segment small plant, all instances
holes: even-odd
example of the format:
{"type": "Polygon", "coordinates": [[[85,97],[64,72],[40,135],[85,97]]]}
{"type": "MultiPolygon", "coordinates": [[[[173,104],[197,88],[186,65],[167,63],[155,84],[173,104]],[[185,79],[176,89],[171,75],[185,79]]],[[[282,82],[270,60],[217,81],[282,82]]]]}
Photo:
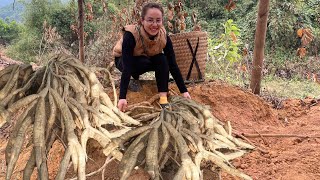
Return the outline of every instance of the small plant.
{"type": "Polygon", "coordinates": [[[237,62],[241,59],[241,54],[239,54],[239,48],[240,42],[238,38],[240,35],[240,30],[237,26],[237,25],[232,22],[234,21],[230,19],[223,25],[225,30],[224,34],[221,34],[219,38],[218,39],[214,39],[210,38],[208,41],[208,51],[210,58],[211,56],[211,61],[212,61],[217,65],[220,72],[218,72],[226,75],[226,74],[230,66],[237,62]]]}

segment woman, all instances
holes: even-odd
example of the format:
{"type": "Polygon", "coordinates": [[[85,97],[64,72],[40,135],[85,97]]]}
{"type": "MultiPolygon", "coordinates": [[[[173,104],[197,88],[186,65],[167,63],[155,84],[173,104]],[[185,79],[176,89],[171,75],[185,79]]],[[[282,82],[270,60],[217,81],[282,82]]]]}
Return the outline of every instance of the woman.
{"type": "Polygon", "coordinates": [[[168,103],[167,98],[169,74],[170,71],[180,91],[185,98],[191,98],[184,83],[182,76],[176,62],[171,40],[167,35],[163,23],[163,9],[161,5],[157,3],[148,3],[142,8],[141,19],[141,25],[129,25],[124,27],[124,36],[119,40],[114,48],[113,53],[115,57],[115,63],[117,68],[122,72],[120,86],[120,93],[118,107],[121,111],[125,111],[127,107],[126,95],[130,80],[131,75],[134,80],[131,80],[131,83],[135,83],[139,80],[139,75],[149,71],[155,71],[155,75],[157,84],[158,91],[160,95],[160,100],[159,102],[162,107],[167,107],[168,103]]]}

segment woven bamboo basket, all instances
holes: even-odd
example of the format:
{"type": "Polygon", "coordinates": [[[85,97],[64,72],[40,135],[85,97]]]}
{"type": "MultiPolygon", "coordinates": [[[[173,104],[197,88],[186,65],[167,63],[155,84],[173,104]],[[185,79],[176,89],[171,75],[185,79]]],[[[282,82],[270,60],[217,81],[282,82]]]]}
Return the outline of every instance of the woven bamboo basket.
{"type": "Polygon", "coordinates": [[[184,80],[187,81],[200,81],[204,80],[207,55],[208,44],[207,39],[207,34],[206,32],[196,31],[191,31],[193,32],[189,32],[174,34],[170,35],[170,38],[172,41],[175,54],[177,63],[182,75],[184,80]],[[196,47],[198,39],[199,37],[199,43],[196,55],[196,61],[198,62],[200,71],[202,75],[202,78],[199,77],[199,74],[195,63],[193,63],[191,74],[189,79],[187,79],[187,75],[189,71],[193,58],[193,54],[192,54],[187,42],[188,38],[192,47],[192,51],[195,52],[196,47]]]}

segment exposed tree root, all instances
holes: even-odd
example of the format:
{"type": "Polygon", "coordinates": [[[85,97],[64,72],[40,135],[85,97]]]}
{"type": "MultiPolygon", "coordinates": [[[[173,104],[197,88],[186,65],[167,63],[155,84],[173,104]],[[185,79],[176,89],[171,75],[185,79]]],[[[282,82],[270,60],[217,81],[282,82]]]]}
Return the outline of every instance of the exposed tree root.
{"type": "MultiPolygon", "coordinates": [[[[66,146],[65,155],[61,163],[57,179],[64,179],[69,162],[72,161],[74,170],[77,174],[79,179],[86,179],[85,167],[87,155],[86,154],[86,146],[88,139],[92,138],[96,140],[104,147],[109,144],[111,138],[119,137],[131,129],[131,128],[124,125],[140,125],[140,122],[119,111],[104,91],[94,72],[80,63],[77,59],[64,55],[57,55],[48,61],[47,65],[34,71],[32,70],[31,66],[21,65],[12,65],[0,72],[0,127],[5,123],[11,121],[11,116],[19,110],[24,108],[22,114],[18,117],[16,126],[10,136],[9,142],[6,151],[6,158],[8,169],[6,176],[7,180],[11,179],[13,171],[21,150],[27,129],[33,129],[33,150],[24,172],[24,179],[29,179],[34,168],[37,168],[40,179],[48,179],[48,173],[46,159],[51,146],[48,142],[56,128],[61,134],[61,140],[66,146]],[[105,125],[109,125],[107,130],[105,125]]],[[[99,71],[107,72],[109,78],[109,82],[113,82],[110,75],[107,70],[99,67],[99,71]]],[[[122,154],[113,153],[121,158],[122,154]]],[[[56,136],[52,141],[51,144],[56,140],[56,136]]]]}
{"type": "Polygon", "coordinates": [[[123,113],[116,108],[116,92],[113,103],[104,91],[93,70],[94,69],[107,74],[105,81],[110,83],[115,91],[113,81],[107,69],[97,68],[87,68],[76,59],[66,55],[58,55],[49,60],[47,65],[34,71],[25,65],[12,65],[0,72],[0,127],[11,120],[11,116],[19,110],[23,110],[10,137],[6,150],[6,160],[8,168],[6,176],[6,180],[10,180],[21,150],[27,129],[33,130],[33,138],[31,143],[33,147],[32,153],[24,171],[23,179],[29,179],[36,166],[40,179],[48,179],[47,155],[55,140],[60,140],[65,146],[65,153],[60,165],[56,180],[64,179],[68,169],[68,164],[72,161],[73,168],[80,180],[99,172],[103,175],[106,164],[95,172],[86,175],[87,141],[91,139],[98,141],[106,157],[112,157],[120,161],[120,178],[126,180],[130,175],[135,166],[143,166],[152,179],[161,179],[161,172],[171,160],[177,168],[173,179],[182,179],[195,180],[202,179],[202,164],[206,161],[212,162],[230,174],[245,179],[252,179],[235,168],[228,162],[255,148],[251,145],[232,137],[232,128],[229,123],[224,124],[214,117],[206,107],[191,100],[176,96],[171,96],[171,109],[163,109],[153,106],[159,96],[152,97],[148,102],[144,102],[128,107],[128,112],[123,113]],[[60,136],[55,136],[58,132],[60,136]]]}
{"type": "Polygon", "coordinates": [[[161,172],[172,153],[177,155],[172,157],[174,162],[179,165],[178,170],[174,177],[176,180],[185,179],[195,180],[202,179],[201,163],[205,161],[209,161],[215,164],[230,174],[245,179],[251,179],[250,177],[239,171],[228,162],[233,159],[241,156],[249,150],[255,149],[252,145],[243,142],[231,136],[232,130],[231,125],[227,124],[226,126],[213,116],[207,108],[193,101],[174,95],[171,99],[171,110],[164,109],[158,114],[149,110],[153,106],[146,107],[149,102],[145,102],[139,103],[139,106],[133,106],[129,108],[128,114],[132,114],[140,119],[143,117],[153,117],[143,121],[146,125],[137,129],[133,129],[119,138],[112,139],[110,144],[103,150],[106,156],[115,150],[122,150],[124,155],[120,163],[120,167],[121,179],[126,179],[130,174],[133,168],[138,165],[144,166],[144,168],[149,174],[152,179],[161,179],[161,172]],[[144,116],[138,117],[139,113],[144,116]]]}

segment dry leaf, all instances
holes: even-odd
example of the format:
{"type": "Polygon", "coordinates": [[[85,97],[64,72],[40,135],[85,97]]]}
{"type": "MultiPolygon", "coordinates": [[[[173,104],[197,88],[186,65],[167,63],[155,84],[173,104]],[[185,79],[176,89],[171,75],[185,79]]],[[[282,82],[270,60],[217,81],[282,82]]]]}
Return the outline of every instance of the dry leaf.
{"type": "Polygon", "coordinates": [[[313,73],[312,74],[312,81],[317,82],[317,74],[313,73]]]}
{"type": "Polygon", "coordinates": [[[175,20],[174,25],[176,30],[179,31],[180,31],[180,27],[181,21],[177,18],[175,18],[174,22],[175,20]]]}
{"type": "Polygon", "coordinates": [[[230,35],[231,39],[232,37],[233,42],[237,43],[235,42],[237,42],[237,38],[234,32],[231,32],[230,35]]]}
{"type": "Polygon", "coordinates": [[[229,0],[228,4],[225,6],[225,9],[229,11],[229,12],[235,9],[236,8],[236,4],[233,0],[229,0]]]}
{"type": "Polygon", "coordinates": [[[43,28],[44,30],[47,26],[47,22],[48,21],[44,20],[43,24],[43,28]]]}
{"type": "Polygon", "coordinates": [[[177,12],[175,13],[179,13],[181,11],[181,7],[179,5],[175,5],[174,8],[174,10],[177,12]]]}
{"type": "Polygon", "coordinates": [[[117,21],[117,19],[115,15],[112,15],[111,18],[114,23],[118,22],[117,21]]]}
{"type": "Polygon", "coordinates": [[[301,40],[302,42],[302,46],[306,46],[307,45],[312,41],[314,37],[312,33],[311,29],[306,28],[308,29],[303,29],[303,35],[301,40]]]}
{"type": "Polygon", "coordinates": [[[192,13],[192,15],[191,19],[193,24],[195,24],[197,21],[197,16],[194,10],[192,13]]]}
{"type": "Polygon", "coordinates": [[[248,54],[248,50],[245,46],[242,51],[243,58],[244,56],[245,58],[248,54]]]}
{"type": "Polygon", "coordinates": [[[93,15],[91,14],[87,14],[86,16],[86,20],[89,21],[89,22],[93,20],[93,15]]]}
{"type": "Polygon", "coordinates": [[[169,21],[167,21],[167,25],[169,30],[172,31],[173,31],[173,26],[171,22],[169,21]]]}
{"type": "Polygon", "coordinates": [[[185,18],[182,13],[179,13],[178,16],[180,20],[180,21],[184,23],[185,22],[185,18]]]}
{"type": "Polygon", "coordinates": [[[136,0],[136,7],[141,6],[143,6],[141,5],[145,2],[142,0],[136,0]]]}
{"type": "Polygon", "coordinates": [[[245,65],[241,65],[239,69],[240,69],[241,72],[247,72],[247,67],[245,65]]]}
{"type": "Polygon", "coordinates": [[[168,10],[167,13],[167,17],[169,21],[173,20],[174,16],[174,14],[173,10],[168,10]]]}
{"type": "Polygon", "coordinates": [[[181,32],[182,31],[186,30],[186,23],[182,22],[181,21],[180,28],[181,32]]]}
{"type": "Polygon", "coordinates": [[[306,48],[302,47],[303,48],[298,48],[297,53],[297,55],[301,58],[305,57],[306,53],[307,53],[306,48]]]}
{"type": "Polygon", "coordinates": [[[77,33],[78,31],[77,25],[72,24],[70,27],[71,30],[77,33]]]}
{"type": "Polygon", "coordinates": [[[172,3],[168,3],[168,10],[174,11],[173,10],[174,7],[172,3]]]}
{"type": "Polygon", "coordinates": [[[301,28],[297,30],[297,35],[300,39],[303,35],[303,29],[301,28]]]}
{"type": "Polygon", "coordinates": [[[103,8],[103,12],[106,12],[107,11],[106,4],[103,0],[102,2],[103,8]]]}
{"type": "Polygon", "coordinates": [[[90,2],[89,1],[86,5],[87,8],[90,13],[93,13],[92,6],[90,2]]]}
{"type": "Polygon", "coordinates": [[[184,12],[184,16],[185,18],[189,15],[188,14],[187,12],[184,12]]]}
{"type": "Polygon", "coordinates": [[[307,79],[310,80],[311,78],[310,72],[307,72],[307,79]]]}
{"type": "Polygon", "coordinates": [[[193,27],[193,31],[201,31],[201,26],[198,24],[197,24],[193,27]]]}

